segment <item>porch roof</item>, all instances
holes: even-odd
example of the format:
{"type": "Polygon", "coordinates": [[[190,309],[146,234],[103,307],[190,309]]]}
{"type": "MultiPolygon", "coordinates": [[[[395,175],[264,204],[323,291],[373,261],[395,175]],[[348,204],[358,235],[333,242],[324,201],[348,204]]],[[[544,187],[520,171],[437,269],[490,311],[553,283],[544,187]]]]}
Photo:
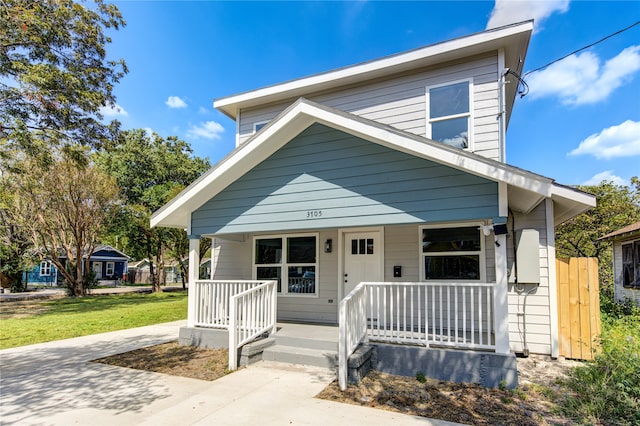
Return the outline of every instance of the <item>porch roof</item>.
{"type": "Polygon", "coordinates": [[[509,206],[516,211],[529,212],[545,199],[550,197],[555,203],[555,215],[556,223],[562,222],[595,206],[595,196],[578,190],[555,183],[552,179],[506,164],[448,146],[444,144],[367,119],[301,98],[284,111],[251,138],[238,147],[169,202],[151,216],[151,227],[160,226],[184,228],[189,231],[191,214],[209,200],[279,149],[312,124],[318,123],[383,146],[497,182],[507,184],[509,206]]]}

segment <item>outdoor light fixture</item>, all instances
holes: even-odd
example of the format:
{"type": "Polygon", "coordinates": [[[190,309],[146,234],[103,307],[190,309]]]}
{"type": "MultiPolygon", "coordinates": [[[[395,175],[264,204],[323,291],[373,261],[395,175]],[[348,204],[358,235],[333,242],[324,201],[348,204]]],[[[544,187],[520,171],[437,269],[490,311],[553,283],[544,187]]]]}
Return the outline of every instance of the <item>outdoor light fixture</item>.
{"type": "Polygon", "coordinates": [[[495,235],[503,235],[508,233],[507,226],[506,224],[494,224],[493,226],[493,230],[495,235]]]}
{"type": "Polygon", "coordinates": [[[331,253],[332,251],[332,239],[327,239],[325,243],[324,248],[325,253],[331,253]]]}

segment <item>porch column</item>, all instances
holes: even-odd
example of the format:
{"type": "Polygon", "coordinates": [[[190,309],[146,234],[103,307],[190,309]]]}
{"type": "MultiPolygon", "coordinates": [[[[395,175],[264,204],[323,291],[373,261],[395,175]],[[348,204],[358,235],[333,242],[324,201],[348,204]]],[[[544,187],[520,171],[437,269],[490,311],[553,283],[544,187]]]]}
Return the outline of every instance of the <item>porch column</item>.
{"type": "Polygon", "coordinates": [[[189,243],[189,256],[188,291],[188,308],[187,327],[194,327],[195,323],[196,303],[196,282],[199,278],[199,259],[200,237],[199,235],[188,235],[189,243]]]}
{"type": "MultiPolygon", "coordinates": [[[[507,259],[507,234],[502,235],[494,235],[496,244],[495,249],[495,264],[496,282],[494,292],[495,335],[495,353],[506,354],[510,352],[508,319],[508,282],[507,259]]],[[[507,183],[499,182],[499,215],[502,217],[508,217],[507,183]]]]}

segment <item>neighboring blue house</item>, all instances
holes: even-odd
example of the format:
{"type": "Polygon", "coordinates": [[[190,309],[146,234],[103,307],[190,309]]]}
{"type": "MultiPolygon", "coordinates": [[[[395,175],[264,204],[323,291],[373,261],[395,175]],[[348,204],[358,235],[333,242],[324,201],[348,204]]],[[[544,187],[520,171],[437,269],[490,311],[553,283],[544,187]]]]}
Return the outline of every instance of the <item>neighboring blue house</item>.
{"type": "MultiPolygon", "coordinates": [[[[128,272],[128,262],[130,258],[125,254],[108,245],[99,245],[94,251],[90,259],[90,266],[94,272],[98,281],[103,283],[106,281],[114,281],[118,279],[122,279],[124,274],[128,272]]],[[[60,285],[64,279],[55,266],[48,260],[44,260],[30,270],[25,272],[24,279],[27,285],[60,285]]],[[[64,263],[66,256],[61,256],[64,263]]]]}
{"type": "Polygon", "coordinates": [[[37,264],[30,270],[23,273],[23,280],[27,285],[50,286],[58,285],[58,270],[49,260],[45,260],[37,264]]]}

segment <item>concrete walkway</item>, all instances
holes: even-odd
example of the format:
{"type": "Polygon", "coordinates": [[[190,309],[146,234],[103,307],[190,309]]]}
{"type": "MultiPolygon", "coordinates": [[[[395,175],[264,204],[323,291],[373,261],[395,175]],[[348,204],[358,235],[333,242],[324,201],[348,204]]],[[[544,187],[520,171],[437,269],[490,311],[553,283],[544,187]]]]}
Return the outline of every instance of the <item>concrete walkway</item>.
{"type": "Polygon", "coordinates": [[[21,347],[0,351],[0,424],[9,425],[170,425],[446,425],[452,423],[327,401],[313,398],[335,378],[330,370],[261,362],[212,382],[110,366],[89,361],[102,357],[174,340],[183,321],[169,323],[21,347]]]}

